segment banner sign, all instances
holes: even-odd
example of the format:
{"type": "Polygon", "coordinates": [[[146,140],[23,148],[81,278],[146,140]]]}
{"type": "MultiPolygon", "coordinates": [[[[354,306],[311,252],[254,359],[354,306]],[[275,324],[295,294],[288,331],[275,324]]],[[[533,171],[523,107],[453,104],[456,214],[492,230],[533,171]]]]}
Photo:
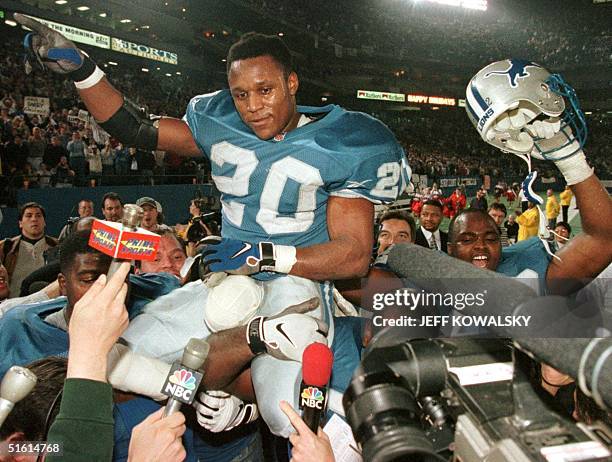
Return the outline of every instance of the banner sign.
{"type": "Polygon", "coordinates": [[[362,90],[357,90],[357,98],[362,99],[380,100],[385,101],[401,102],[405,102],[406,98],[404,94],[396,93],[385,92],[362,90]]]}
{"type": "Polygon", "coordinates": [[[177,53],[167,51],[158,49],[144,45],[113,37],[111,46],[112,50],[123,53],[137,56],[174,65],[178,65],[178,57],[177,53]]]}
{"type": "Polygon", "coordinates": [[[50,102],[49,98],[44,97],[24,96],[24,111],[26,114],[37,115],[44,117],[48,116],[50,111],[50,102]]]}
{"type": "Polygon", "coordinates": [[[59,32],[70,40],[88,45],[94,46],[107,49],[110,49],[110,36],[79,28],[54,22],[37,17],[28,15],[30,18],[34,19],[59,32]]]}
{"type": "Polygon", "coordinates": [[[477,177],[443,177],[438,179],[438,184],[440,188],[455,188],[462,185],[467,186],[478,186],[481,180],[477,177]]]}
{"type": "Polygon", "coordinates": [[[406,94],[406,101],[411,103],[424,104],[440,105],[447,106],[456,106],[457,103],[455,98],[437,96],[433,96],[414,94],[406,94]]]}

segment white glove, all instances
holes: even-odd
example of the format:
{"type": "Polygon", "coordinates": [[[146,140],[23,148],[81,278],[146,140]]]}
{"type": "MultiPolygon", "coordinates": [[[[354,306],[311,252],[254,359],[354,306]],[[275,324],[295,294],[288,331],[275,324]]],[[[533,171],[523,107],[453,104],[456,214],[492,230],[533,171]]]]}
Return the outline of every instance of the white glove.
{"type": "Polygon", "coordinates": [[[238,398],[222,391],[206,391],[200,393],[193,405],[196,410],[198,423],[203,427],[212,432],[216,433],[230,430],[240,425],[249,423],[257,419],[259,415],[256,405],[251,403],[245,403],[238,398]]]}
{"type": "Polygon", "coordinates": [[[327,345],[328,326],[321,320],[305,314],[315,309],[319,304],[318,299],[314,298],[300,304],[287,308],[277,315],[268,318],[259,316],[252,319],[247,326],[247,341],[253,353],[257,354],[266,352],[277,359],[301,362],[304,349],[312,343],[317,342],[327,345]]]}
{"type": "Polygon", "coordinates": [[[534,141],[534,146],[530,153],[532,157],[539,159],[545,159],[540,152],[553,151],[547,154],[547,160],[552,160],[565,178],[568,185],[573,185],[581,182],[585,180],[593,174],[593,170],[586,161],[586,158],[578,142],[574,137],[571,130],[568,125],[561,129],[561,120],[558,118],[551,118],[547,120],[536,120],[531,124],[526,125],[525,129],[530,136],[540,139],[534,141]],[[571,138],[574,141],[565,146],[571,138]]]}

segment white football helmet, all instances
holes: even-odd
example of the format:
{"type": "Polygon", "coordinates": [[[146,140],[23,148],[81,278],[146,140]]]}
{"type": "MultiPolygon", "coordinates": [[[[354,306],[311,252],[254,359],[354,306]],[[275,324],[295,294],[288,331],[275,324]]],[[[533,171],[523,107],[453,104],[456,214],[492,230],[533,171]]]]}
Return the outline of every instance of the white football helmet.
{"type": "Polygon", "coordinates": [[[528,153],[542,159],[560,159],[553,154],[577,140],[582,148],[586,139],[586,123],[574,90],[557,74],[551,74],[539,64],[518,59],[507,59],[490,64],[479,71],[470,81],[466,90],[466,108],[469,119],[486,142],[506,152],[510,152],[523,157],[528,153]],[[544,119],[557,126],[557,130],[566,135],[566,141],[552,149],[542,148],[546,143],[537,143],[542,139],[535,136],[525,128],[536,118],[540,120],[544,119]]]}
{"type": "Polygon", "coordinates": [[[263,287],[257,282],[248,276],[236,275],[229,275],[217,285],[209,289],[204,315],[205,322],[212,332],[223,330],[246,324],[256,313],[263,299],[264,293],[263,287]]]}

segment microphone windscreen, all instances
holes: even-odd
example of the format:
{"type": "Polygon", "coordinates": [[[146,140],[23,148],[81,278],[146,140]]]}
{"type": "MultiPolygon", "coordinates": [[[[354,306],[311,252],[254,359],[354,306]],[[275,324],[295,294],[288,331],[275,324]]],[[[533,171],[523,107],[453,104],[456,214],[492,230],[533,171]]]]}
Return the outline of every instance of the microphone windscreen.
{"type": "Polygon", "coordinates": [[[329,381],[331,375],[333,362],[333,354],[329,347],[321,343],[316,342],[311,344],[304,350],[302,360],[302,368],[303,382],[307,385],[322,387],[326,386],[329,381]]]}

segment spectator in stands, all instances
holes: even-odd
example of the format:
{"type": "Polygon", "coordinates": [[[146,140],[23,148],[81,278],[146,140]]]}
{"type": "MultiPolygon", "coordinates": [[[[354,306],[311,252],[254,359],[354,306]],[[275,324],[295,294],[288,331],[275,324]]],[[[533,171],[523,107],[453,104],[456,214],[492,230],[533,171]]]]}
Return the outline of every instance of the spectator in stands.
{"type": "Polygon", "coordinates": [[[67,156],[62,156],[59,163],[51,171],[52,174],[51,179],[51,185],[58,188],[65,187],[72,187],[74,182],[75,172],[71,167],[68,162],[67,156]]]}
{"type": "Polygon", "coordinates": [[[45,210],[40,204],[33,202],[28,202],[21,207],[19,215],[19,227],[22,233],[16,237],[4,239],[0,244],[0,262],[5,266],[9,276],[10,284],[10,291],[15,297],[19,294],[22,282],[29,274],[45,264],[43,254],[48,249],[56,246],[58,242],[55,238],[45,235],[45,210]]]}
{"type": "Polygon", "coordinates": [[[500,239],[502,247],[507,247],[509,244],[508,235],[508,231],[504,225],[504,221],[506,217],[507,211],[505,205],[496,202],[492,204],[488,211],[489,216],[491,216],[497,225],[500,232],[500,239]]]}
{"type": "Polygon", "coordinates": [[[539,212],[534,203],[530,202],[528,204],[528,209],[518,216],[516,220],[519,226],[517,241],[518,242],[534,237],[538,235],[539,217],[539,212]]]}
{"type": "Polygon", "coordinates": [[[112,146],[110,140],[107,140],[101,152],[102,164],[102,175],[105,177],[116,174],[114,168],[116,156],[116,150],[112,146]]]}
{"type": "Polygon", "coordinates": [[[560,207],[553,190],[548,188],[547,192],[546,211],[546,215],[548,222],[548,229],[554,229],[556,224],[557,218],[560,212],[560,207]]]}
{"type": "Polygon", "coordinates": [[[86,150],[86,155],[89,168],[89,179],[95,179],[97,184],[98,184],[103,171],[102,158],[101,153],[96,143],[92,143],[86,150]]]}
{"type": "Polygon", "coordinates": [[[420,216],[420,226],[416,233],[414,242],[418,245],[447,253],[447,233],[438,230],[443,218],[443,207],[440,201],[436,200],[429,200],[424,202],[420,216]]]}
{"type": "Polygon", "coordinates": [[[153,232],[157,232],[159,225],[163,224],[163,210],[161,204],[151,197],[141,197],[136,201],[136,205],[142,207],[144,213],[141,225],[146,230],[153,232]]]}
{"type": "Polygon", "coordinates": [[[104,195],[102,201],[102,211],[105,220],[109,221],[118,222],[122,219],[123,213],[123,203],[119,195],[113,192],[109,192],[104,195]]]}
{"type": "Polygon", "coordinates": [[[68,156],[68,152],[62,144],[59,136],[52,136],[51,143],[46,146],[45,153],[43,159],[44,163],[51,168],[53,168],[59,163],[61,158],[65,156],[66,157],[68,156]]]}
{"type": "Polygon", "coordinates": [[[26,144],[24,144],[22,136],[16,134],[13,139],[14,140],[8,142],[5,148],[5,158],[8,165],[12,164],[18,167],[18,168],[22,168],[25,163],[29,155],[29,150],[26,144]]]}
{"type": "Polygon", "coordinates": [[[71,141],[69,141],[66,147],[69,154],[69,162],[76,175],[77,180],[77,184],[83,184],[86,173],[86,146],[81,137],[80,132],[74,131],[72,135],[71,141]]]}
{"type": "Polygon", "coordinates": [[[416,235],[416,224],[414,218],[404,211],[390,211],[382,215],[379,222],[379,230],[377,242],[378,246],[377,251],[377,255],[381,254],[390,246],[396,243],[407,242],[414,242],[416,235]]]}
{"type": "Polygon", "coordinates": [[[566,185],[565,189],[560,195],[560,203],[562,211],[562,222],[569,223],[568,216],[568,212],[571,202],[573,194],[569,186],[570,185],[566,185]]]}
{"type": "Polygon", "coordinates": [[[470,208],[478,209],[487,211],[488,207],[488,203],[486,197],[486,193],[484,190],[480,189],[476,192],[476,196],[470,203],[470,208]]]}
{"type": "Polygon", "coordinates": [[[51,180],[53,173],[49,167],[46,163],[42,162],[39,167],[39,169],[35,172],[38,178],[39,188],[47,188],[51,186],[51,180]]]}
{"type": "Polygon", "coordinates": [[[27,146],[29,151],[28,161],[32,166],[33,170],[38,170],[43,160],[44,155],[46,146],[46,142],[43,136],[43,132],[40,127],[34,127],[32,130],[32,134],[28,140],[27,146]]]}

